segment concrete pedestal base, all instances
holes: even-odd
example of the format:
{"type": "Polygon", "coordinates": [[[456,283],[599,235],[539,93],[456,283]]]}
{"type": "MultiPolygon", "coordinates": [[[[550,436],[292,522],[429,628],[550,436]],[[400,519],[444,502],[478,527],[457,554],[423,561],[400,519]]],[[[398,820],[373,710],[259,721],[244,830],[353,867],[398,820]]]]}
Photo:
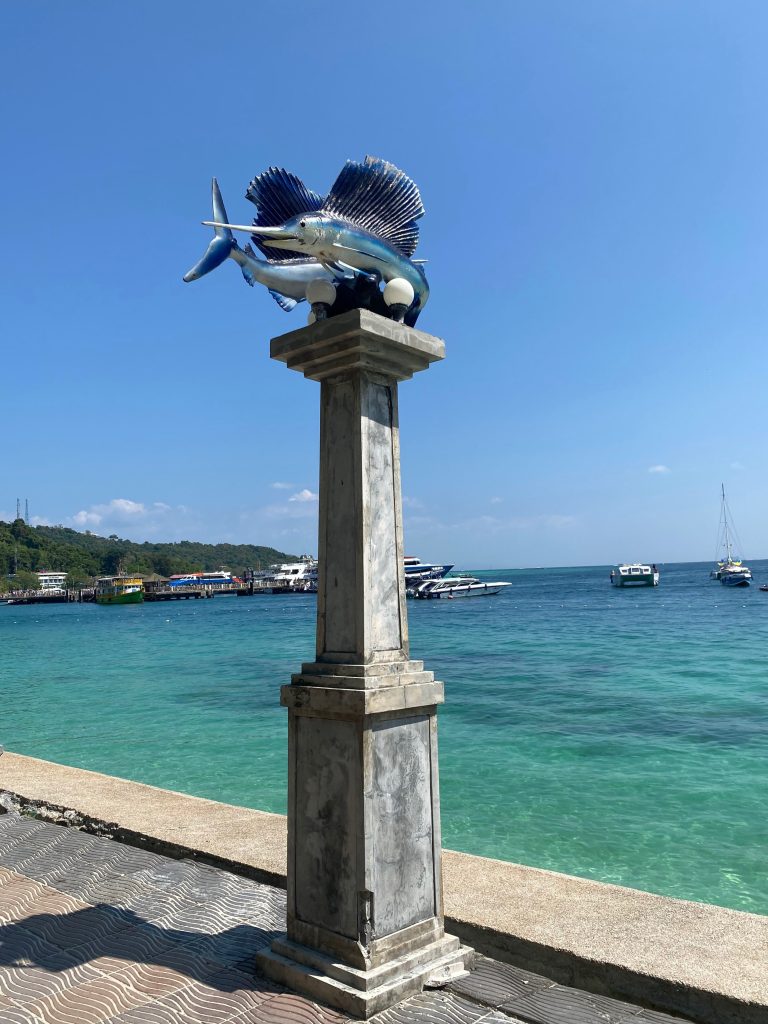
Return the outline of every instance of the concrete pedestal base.
{"type": "Polygon", "coordinates": [[[397,1002],[419,993],[426,987],[441,986],[464,975],[473,952],[467,947],[462,946],[457,938],[445,935],[438,940],[368,971],[353,968],[317,951],[283,938],[274,941],[270,949],[257,954],[257,963],[260,969],[271,978],[312,998],[342,1010],[355,1018],[366,1019],[397,1002]]]}

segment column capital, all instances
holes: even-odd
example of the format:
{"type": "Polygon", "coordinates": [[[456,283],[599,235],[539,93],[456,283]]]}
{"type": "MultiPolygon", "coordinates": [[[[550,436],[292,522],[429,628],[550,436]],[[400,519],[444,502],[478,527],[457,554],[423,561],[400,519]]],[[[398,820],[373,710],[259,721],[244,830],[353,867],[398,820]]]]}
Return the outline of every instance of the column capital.
{"type": "Polygon", "coordinates": [[[445,345],[442,340],[364,309],[355,309],[335,317],[328,318],[272,339],[270,346],[271,358],[285,362],[288,368],[303,373],[305,377],[316,381],[357,370],[381,375],[394,382],[410,379],[414,373],[427,369],[430,364],[445,358],[445,345]]]}

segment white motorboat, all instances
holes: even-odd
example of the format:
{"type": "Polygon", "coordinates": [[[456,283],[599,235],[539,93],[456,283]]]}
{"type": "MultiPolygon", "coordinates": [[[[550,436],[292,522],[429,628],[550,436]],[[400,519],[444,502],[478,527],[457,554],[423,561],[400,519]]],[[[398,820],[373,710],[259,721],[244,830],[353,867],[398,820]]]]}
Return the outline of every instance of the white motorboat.
{"type": "Polygon", "coordinates": [[[748,586],[752,578],[751,570],[744,565],[742,561],[733,557],[733,545],[730,532],[735,532],[728,519],[729,511],[724,490],[725,485],[721,484],[721,509],[719,527],[718,548],[725,551],[725,557],[719,560],[710,574],[710,578],[718,580],[725,586],[748,586]]]}
{"type": "Polygon", "coordinates": [[[304,554],[298,562],[273,565],[267,570],[251,574],[254,592],[278,594],[317,593],[318,561],[304,554]]]}
{"type": "Polygon", "coordinates": [[[513,584],[506,582],[486,582],[472,576],[454,576],[428,580],[415,587],[412,592],[414,597],[422,599],[442,599],[464,598],[496,595],[503,589],[513,584]]]}
{"type": "Polygon", "coordinates": [[[610,575],[611,584],[618,587],[631,586],[655,586],[659,585],[660,574],[655,564],[632,563],[619,565],[612,569],[610,575]]]}

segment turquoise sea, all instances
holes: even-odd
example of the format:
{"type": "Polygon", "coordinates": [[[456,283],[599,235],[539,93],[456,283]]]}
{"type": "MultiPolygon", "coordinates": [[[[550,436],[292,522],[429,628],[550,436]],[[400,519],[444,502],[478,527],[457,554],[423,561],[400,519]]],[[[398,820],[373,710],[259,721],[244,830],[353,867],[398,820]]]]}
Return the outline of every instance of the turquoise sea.
{"type": "MultiPolygon", "coordinates": [[[[447,701],[439,716],[444,845],[451,848],[758,913],[768,913],[768,596],[756,586],[768,580],[768,562],[752,562],[756,582],[749,588],[728,589],[708,579],[709,564],[663,565],[658,589],[616,590],[609,585],[607,568],[530,569],[482,574],[514,583],[502,596],[471,601],[408,602],[412,652],[445,681],[447,701]]],[[[90,605],[0,606],[0,743],[12,750],[216,799],[273,811],[286,810],[286,712],[280,708],[278,689],[314,652],[315,598],[303,595],[103,607],[90,605]]]]}

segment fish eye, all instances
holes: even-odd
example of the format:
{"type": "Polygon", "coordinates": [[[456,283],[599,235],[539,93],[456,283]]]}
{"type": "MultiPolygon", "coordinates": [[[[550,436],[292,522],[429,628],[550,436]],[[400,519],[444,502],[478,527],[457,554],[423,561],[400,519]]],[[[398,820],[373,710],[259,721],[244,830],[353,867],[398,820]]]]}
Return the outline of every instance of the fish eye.
{"type": "Polygon", "coordinates": [[[301,228],[305,228],[306,226],[306,220],[301,220],[300,222],[300,226],[301,228]]]}

